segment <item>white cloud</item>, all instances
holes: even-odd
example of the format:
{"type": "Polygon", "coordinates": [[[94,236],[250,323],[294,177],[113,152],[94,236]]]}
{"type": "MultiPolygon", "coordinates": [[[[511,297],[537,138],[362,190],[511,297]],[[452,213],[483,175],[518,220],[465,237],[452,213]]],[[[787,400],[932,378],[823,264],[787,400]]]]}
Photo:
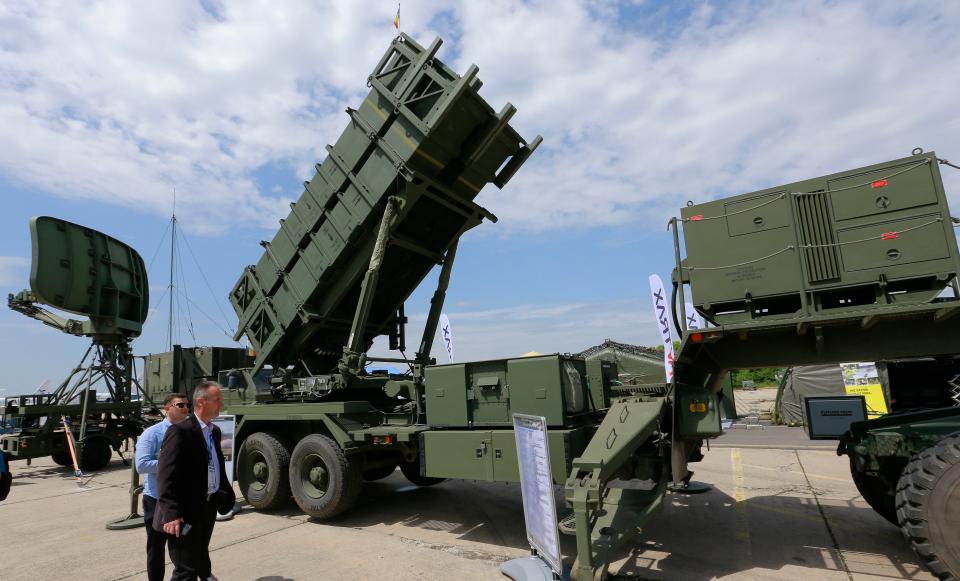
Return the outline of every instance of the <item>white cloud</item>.
{"type": "MultiPolygon", "coordinates": [[[[960,62],[960,6],[956,3],[900,2],[702,3],[684,21],[663,21],[660,10],[626,21],[619,3],[493,0],[404,6],[403,27],[425,44],[438,32],[448,38],[439,56],[460,71],[476,61],[485,84],[482,93],[496,110],[508,99],[520,109],[513,121],[528,138],[542,132],[546,142],[503,193],[490,187],[479,200],[502,218],[501,231],[662,221],[687,199],[702,200],[906,155],[915,146],[934,148],[947,157],[960,155],[960,121],[953,99],[960,62]]],[[[391,38],[394,6],[382,2],[313,4],[229,3],[209,11],[189,0],[144,4],[110,0],[92,3],[52,2],[0,6],[0,124],[8,137],[0,151],[0,175],[61,196],[99,200],[168,215],[174,185],[182,218],[195,231],[223,232],[225,207],[233,221],[273,228],[317,160],[345,126],[344,106],[356,106],[365,91],[364,80],[391,38]],[[287,189],[258,188],[254,172],[265,164],[290,169],[287,189]]],[[[945,177],[955,205],[960,206],[960,173],[950,169],[945,177]]]]}
{"type": "Polygon", "coordinates": [[[29,272],[30,260],[26,258],[14,256],[0,256],[0,287],[21,287],[26,288],[29,284],[28,276],[29,272]]]}
{"type": "MultiPolygon", "coordinates": [[[[623,31],[614,20],[592,17],[584,6],[502,2],[469,3],[462,52],[483,64],[494,101],[501,95],[521,105],[520,124],[542,131],[549,148],[518,177],[511,190],[491,194],[490,210],[538,228],[640,221],[645,213],[660,223],[687,199],[703,200],[907,155],[917,145],[949,154],[960,149],[960,118],[952,104],[960,43],[951,30],[960,22],[958,6],[857,3],[780,3],[700,7],[677,39],[664,43],[623,31]]],[[[954,200],[960,200],[960,176],[949,175],[954,200]]]]}
{"type": "MultiPolygon", "coordinates": [[[[519,356],[532,350],[543,353],[564,352],[579,352],[608,339],[634,344],[656,345],[659,341],[651,307],[642,298],[600,303],[589,302],[547,305],[528,304],[477,311],[447,310],[454,336],[455,354],[458,361],[468,361],[519,356]]],[[[419,344],[426,313],[409,315],[408,340],[412,350],[419,344]]],[[[446,359],[438,334],[431,354],[440,361],[446,359]]],[[[382,338],[377,340],[371,352],[381,355],[386,353],[386,340],[382,338]]]]}

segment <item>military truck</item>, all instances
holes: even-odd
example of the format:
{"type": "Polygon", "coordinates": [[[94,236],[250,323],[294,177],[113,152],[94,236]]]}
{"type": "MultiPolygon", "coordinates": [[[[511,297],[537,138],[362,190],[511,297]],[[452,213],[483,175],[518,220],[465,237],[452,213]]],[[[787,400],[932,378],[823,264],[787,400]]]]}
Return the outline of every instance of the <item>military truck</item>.
{"type": "MultiPolygon", "coordinates": [[[[460,238],[468,229],[497,218],[473,201],[486,184],[504,187],[542,141],[523,139],[509,123],[516,109],[509,103],[496,113],[480,95],[476,65],[460,76],[436,58],[440,39],[425,48],[401,33],[366,80],[371,90],[358,109],[348,108],[349,123],[309,181],[256,264],[246,268],[229,296],[240,322],[235,340],[245,334],[256,354],[253,366],[226,375],[227,413],[237,415],[237,478],[242,493],[255,508],[271,509],[293,499],[307,515],[329,519],[351,508],[364,480],[383,478],[398,468],[413,483],[427,487],[448,478],[515,481],[519,478],[511,414],[532,413],[548,418],[554,482],[564,485],[573,470],[578,523],[566,523],[584,539],[579,561],[587,576],[602,574],[606,554],[619,538],[635,530],[636,518],[622,529],[616,506],[639,517],[656,509],[666,482],[665,445],[651,438],[664,411],[664,386],[612,402],[613,365],[558,355],[437,366],[430,354],[460,238]],[[376,336],[388,336],[391,349],[406,353],[405,300],[436,265],[441,268],[421,341],[410,358],[372,358],[367,352],[376,336]],[[648,488],[602,490],[598,482],[619,475],[649,478],[648,488]],[[408,373],[390,375],[365,372],[368,362],[407,366],[408,373]],[[602,491],[605,512],[595,511],[602,491]],[[600,428],[608,434],[589,445],[600,428]]],[[[701,432],[719,433],[719,417],[711,406],[712,421],[696,426],[701,432]]],[[[705,403],[709,395],[697,391],[692,398],[705,403]]]]}
{"type": "MultiPolygon", "coordinates": [[[[685,288],[692,290],[695,308],[714,326],[693,332],[676,323],[683,336],[671,384],[617,387],[615,365],[560,354],[437,366],[430,354],[460,235],[484,221],[497,219],[473,200],[490,181],[502,189],[541,141],[526,141],[508,124],[515,110],[509,103],[498,114],[480,97],[476,66],[459,76],[436,58],[439,39],[427,48],[400,34],[366,80],[371,90],[358,109],[348,108],[349,124],[316,171],[256,265],[247,266],[229,297],[240,321],[235,339],[245,335],[257,353],[251,367],[223,373],[228,412],[237,416],[237,477],[242,494],[255,508],[272,509],[292,498],[305,513],[320,520],[340,515],[356,501],[362,480],[384,478],[398,468],[413,483],[428,487],[448,478],[516,482],[519,468],[510,419],[515,412],[546,417],[554,482],[563,486],[571,513],[559,527],[578,538],[574,577],[603,578],[612,553],[660,509],[667,488],[682,492],[690,487],[688,463],[702,459],[702,441],[720,435],[718,395],[730,369],[832,361],[919,356],[956,357],[960,343],[948,321],[960,305],[931,302],[957,276],[960,260],[935,155],[918,152],[909,158],[686,208],[672,223],[678,264],[674,274],[675,323],[685,319],[685,288]],[[404,303],[434,265],[441,267],[422,338],[415,353],[407,358],[404,303]],[[373,358],[367,352],[377,336],[385,336],[402,358],[373,358]],[[407,365],[403,374],[366,373],[368,362],[407,365]],[[678,229],[682,224],[687,256],[682,261],[678,229]]],[[[947,409],[935,417],[903,416],[857,427],[841,449],[851,455],[855,478],[879,478],[878,463],[894,458],[913,459],[901,487],[900,520],[934,572],[957,571],[955,542],[930,531],[944,521],[934,511],[957,492],[913,476],[935,469],[956,479],[957,463],[932,468],[929,458],[955,446],[958,412],[947,409]],[[895,448],[869,448],[892,431],[907,443],[895,448]]]]}
{"type": "Polygon", "coordinates": [[[942,409],[909,409],[874,420],[855,423],[841,441],[837,453],[849,456],[852,477],[863,497],[878,512],[901,529],[925,564],[943,580],[960,577],[960,407],[948,377],[960,360],[960,338],[954,317],[960,310],[957,288],[959,264],[956,229],[959,221],[950,215],[938,166],[946,161],[916,148],[910,157],[685,208],[678,222],[682,224],[687,257],[679,262],[673,278],[682,313],[685,285],[693,290],[693,305],[715,328],[687,332],[677,358],[677,382],[711,386],[727,369],[885,360],[900,361],[923,359],[924,374],[915,374],[912,390],[898,377],[901,398],[919,406],[943,405],[942,409]]]}

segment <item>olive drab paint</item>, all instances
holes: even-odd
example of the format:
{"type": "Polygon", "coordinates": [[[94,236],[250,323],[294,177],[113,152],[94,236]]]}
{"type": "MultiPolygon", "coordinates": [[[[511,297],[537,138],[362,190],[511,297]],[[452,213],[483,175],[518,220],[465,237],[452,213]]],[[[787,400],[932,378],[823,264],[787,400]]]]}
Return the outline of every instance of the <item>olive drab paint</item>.
{"type": "Polygon", "coordinates": [[[509,123],[517,108],[508,103],[497,113],[478,93],[482,85],[474,64],[461,76],[435,56],[442,43],[439,37],[427,48],[401,32],[366,79],[369,92],[355,108],[347,108],[346,127],[316,168],[272,240],[263,242],[264,252],[257,263],[246,268],[229,296],[239,321],[235,339],[246,335],[256,353],[254,368],[298,366],[315,372],[334,368],[343,355],[350,359],[347,366],[359,370],[359,357],[379,335],[403,336],[403,304],[434,267],[442,262],[464,232],[495,216],[473,201],[488,183],[502,189],[542,141],[539,136],[528,142],[509,123]]]}

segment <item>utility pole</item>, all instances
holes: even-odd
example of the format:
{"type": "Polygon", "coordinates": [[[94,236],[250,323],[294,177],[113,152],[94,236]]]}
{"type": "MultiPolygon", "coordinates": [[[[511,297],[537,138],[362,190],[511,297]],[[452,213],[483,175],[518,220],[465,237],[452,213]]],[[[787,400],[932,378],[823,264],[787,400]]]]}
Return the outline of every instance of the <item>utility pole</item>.
{"type": "Polygon", "coordinates": [[[176,225],[177,221],[175,212],[176,196],[176,192],[174,187],[174,202],[171,220],[171,236],[170,259],[170,265],[168,290],[169,298],[167,348],[168,351],[172,351],[173,341],[173,320],[174,298],[174,273],[175,255],[176,225]]]}

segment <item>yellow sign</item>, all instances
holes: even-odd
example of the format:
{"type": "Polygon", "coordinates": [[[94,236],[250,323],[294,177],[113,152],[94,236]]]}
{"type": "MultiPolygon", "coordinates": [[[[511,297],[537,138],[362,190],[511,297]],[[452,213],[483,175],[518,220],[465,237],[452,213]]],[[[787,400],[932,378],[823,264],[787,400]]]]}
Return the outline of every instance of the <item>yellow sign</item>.
{"type": "Polygon", "coordinates": [[[848,395],[862,395],[865,399],[869,419],[875,418],[888,413],[886,402],[881,384],[877,383],[873,384],[853,385],[845,385],[845,390],[848,395]]]}
{"type": "Polygon", "coordinates": [[[868,418],[875,418],[888,413],[886,399],[875,364],[871,362],[853,362],[849,363],[840,363],[842,371],[846,394],[864,396],[868,414],[868,418]]]}

